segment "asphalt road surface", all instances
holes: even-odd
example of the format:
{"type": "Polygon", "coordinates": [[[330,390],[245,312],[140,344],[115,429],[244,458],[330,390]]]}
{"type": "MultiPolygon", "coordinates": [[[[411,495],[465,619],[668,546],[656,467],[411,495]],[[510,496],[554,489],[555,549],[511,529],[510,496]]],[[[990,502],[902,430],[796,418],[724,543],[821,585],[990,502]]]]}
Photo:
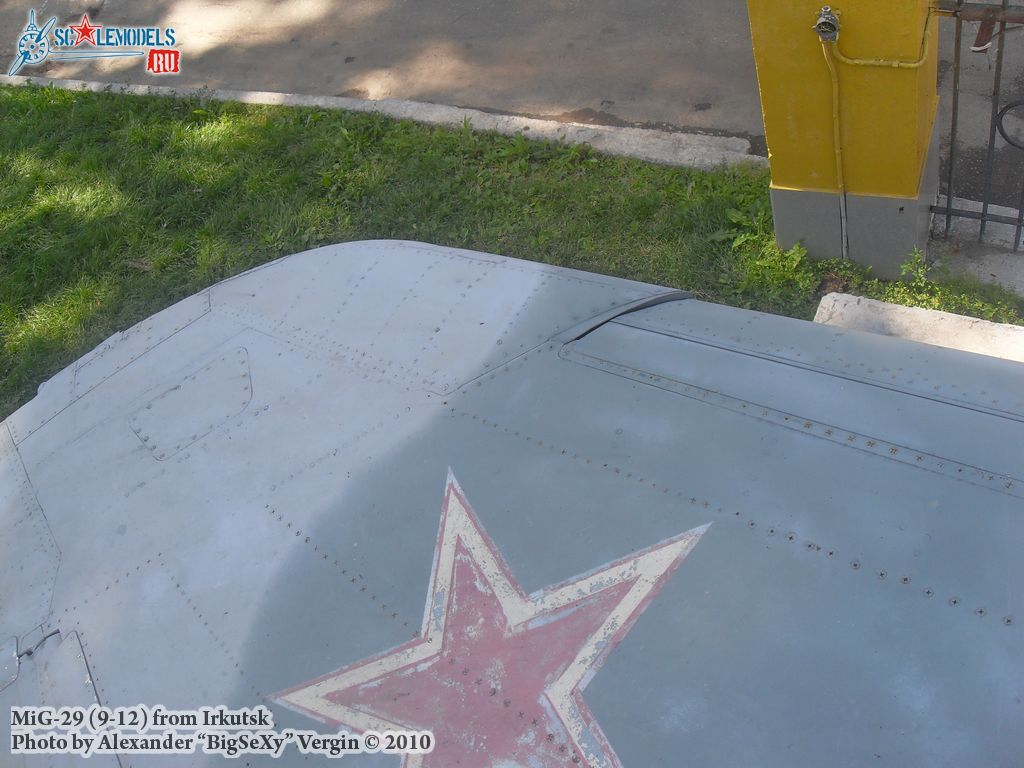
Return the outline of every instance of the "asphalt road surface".
{"type": "MultiPolygon", "coordinates": [[[[618,125],[637,125],[747,137],[757,153],[766,154],[745,0],[379,0],[289,0],[277,3],[271,0],[45,0],[39,8],[40,24],[54,14],[61,23],[77,23],[84,12],[98,25],[154,25],[175,27],[182,56],[180,76],[149,76],[138,59],[48,62],[21,72],[61,78],[424,101],[547,118],[618,125]]],[[[963,78],[958,195],[979,198],[984,185],[984,148],[988,139],[993,54],[966,54],[963,78]]],[[[993,184],[998,202],[1016,206],[1024,167],[1024,153],[998,140],[993,184]]],[[[0,67],[6,72],[30,7],[24,3],[0,0],[0,67]]],[[[1024,34],[1008,36],[1003,100],[1024,99],[1024,34]]],[[[944,21],[940,86],[946,108],[940,120],[947,144],[952,24],[944,21]]],[[[1012,127],[1024,136],[1024,120],[1012,118],[1012,127]]],[[[974,33],[968,24],[963,47],[968,50],[974,33]]]]}
{"type": "MultiPolygon", "coordinates": [[[[516,0],[348,0],[339,3],[320,0],[180,0],[171,3],[148,0],[50,0],[38,16],[77,23],[85,10],[96,24],[143,24],[175,27],[182,52],[182,74],[173,78],[148,75],[138,60],[49,63],[22,71],[57,77],[316,94],[417,100],[536,116],[613,124],[647,124],[758,137],[764,135],[744,0],[516,0]]],[[[0,60],[5,73],[29,7],[23,2],[0,1],[0,60]]]]}

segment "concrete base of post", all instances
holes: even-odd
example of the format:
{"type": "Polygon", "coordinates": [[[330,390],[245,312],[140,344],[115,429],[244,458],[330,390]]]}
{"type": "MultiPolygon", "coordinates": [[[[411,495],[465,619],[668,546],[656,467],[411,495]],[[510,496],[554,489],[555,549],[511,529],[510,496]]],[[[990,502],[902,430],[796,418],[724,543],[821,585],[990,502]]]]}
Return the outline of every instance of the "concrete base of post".
{"type": "MultiPolygon", "coordinates": [[[[937,199],[939,176],[938,132],[934,129],[916,198],[847,194],[849,259],[872,268],[873,275],[887,279],[900,278],[900,268],[916,247],[926,254],[932,214],[930,209],[937,199]]],[[[786,250],[799,242],[813,259],[842,258],[842,241],[839,197],[838,193],[772,188],[771,194],[775,231],[779,246],[786,250]]]]}

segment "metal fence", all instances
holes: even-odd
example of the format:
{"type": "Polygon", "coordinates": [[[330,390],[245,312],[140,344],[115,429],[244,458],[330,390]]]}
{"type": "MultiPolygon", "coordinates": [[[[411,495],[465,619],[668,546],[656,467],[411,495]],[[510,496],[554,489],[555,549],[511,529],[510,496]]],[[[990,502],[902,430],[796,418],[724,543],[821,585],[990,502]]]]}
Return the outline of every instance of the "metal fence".
{"type": "MultiPolygon", "coordinates": [[[[1009,127],[1013,115],[1024,117],[1024,93],[1004,94],[1003,81],[1007,34],[1023,28],[1011,25],[1024,24],[1024,6],[1013,6],[1006,0],[1000,3],[979,3],[962,0],[940,0],[937,5],[940,14],[952,18],[955,25],[952,70],[952,114],[948,153],[944,161],[944,183],[945,203],[933,206],[932,211],[945,216],[945,237],[949,237],[953,219],[959,217],[979,221],[979,242],[984,236],[988,223],[999,223],[1015,227],[1013,242],[1015,251],[1021,248],[1024,229],[1024,174],[1015,180],[1020,186],[1019,195],[1015,201],[1016,212],[1010,215],[993,212],[993,179],[997,164],[997,144],[1003,143],[1024,153],[1024,138],[1009,127]],[[967,32],[976,34],[970,51],[991,55],[994,49],[993,80],[991,94],[988,142],[984,152],[980,183],[980,210],[970,210],[956,205],[957,184],[962,182],[957,173],[958,149],[958,131],[960,127],[962,56],[965,24],[972,24],[967,32]]],[[[1024,92],[1024,83],[1015,83],[1013,88],[1020,87],[1024,92]]]]}

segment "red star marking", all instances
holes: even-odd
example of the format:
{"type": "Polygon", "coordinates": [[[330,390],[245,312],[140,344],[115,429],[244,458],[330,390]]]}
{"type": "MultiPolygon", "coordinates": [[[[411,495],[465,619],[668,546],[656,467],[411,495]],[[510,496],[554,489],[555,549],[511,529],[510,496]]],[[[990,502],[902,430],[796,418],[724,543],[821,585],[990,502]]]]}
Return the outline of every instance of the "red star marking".
{"type": "Polygon", "coordinates": [[[581,691],[707,529],[705,525],[567,582],[525,595],[470,507],[453,476],[449,474],[421,636],[409,643],[275,695],[275,701],[330,725],[355,731],[432,730],[436,745],[431,753],[403,756],[404,768],[437,768],[499,766],[621,768],[620,761],[584,701],[581,691]]]}
{"type": "Polygon", "coordinates": [[[91,25],[88,15],[84,14],[81,22],[78,26],[70,25],[69,28],[74,30],[77,36],[73,46],[77,46],[85,41],[95,46],[96,45],[95,32],[103,26],[95,26],[91,25]]]}

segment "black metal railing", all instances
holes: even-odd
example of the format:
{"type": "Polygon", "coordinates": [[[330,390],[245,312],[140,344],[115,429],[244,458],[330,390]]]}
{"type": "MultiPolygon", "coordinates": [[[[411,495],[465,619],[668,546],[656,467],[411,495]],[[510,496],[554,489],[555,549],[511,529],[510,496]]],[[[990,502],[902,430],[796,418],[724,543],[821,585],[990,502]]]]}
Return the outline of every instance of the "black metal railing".
{"type": "Polygon", "coordinates": [[[1019,109],[1024,115],[1024,98],[1003,103],[1002,85],[1007,32],[1020,28],[1007,25],[1024,24],[1024,6],[1011,6],[1008,0],[997,3],[979,3],[962,0],[940,0],[936,7],[942,15],[952,17],[955,24],[954,46],[952,68],[952,113],[948,155],[945,161],[945,205],[933,205],[932,210],[945,216],[944,236],[949,237],[953,219],[958,217],[979,221],[979,242],[984,238],[987,224],[1000,223],[1015,227],[1013,242],[1015,251],[1021,247],[1024,230],[1024,173],[1019,180],[1020,189],[1015,216],[993,213],[993,177],[997,165],[996,148],[1000,139],[1010,146],[1024,151],[1024,142],[1005,127],[1007,118],[1019,109]],[[989,128],[982,169],[980,210],[969,210],[955,206],[956,193],[963,35],[965,23],[977,24],[976,37],[971,51],[990,53],[995,46],[995,62],[991,95],[989,128]]]}

